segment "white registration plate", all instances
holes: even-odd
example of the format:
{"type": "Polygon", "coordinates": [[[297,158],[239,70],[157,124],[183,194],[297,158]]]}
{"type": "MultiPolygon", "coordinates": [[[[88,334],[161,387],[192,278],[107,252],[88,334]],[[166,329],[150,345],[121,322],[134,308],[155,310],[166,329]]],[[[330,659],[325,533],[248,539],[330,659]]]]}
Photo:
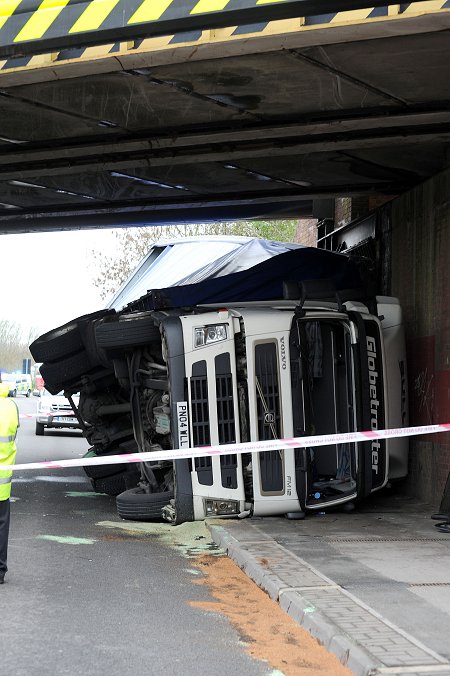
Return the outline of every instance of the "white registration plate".
{"type": "Polygon", "coordinates": [[[189,435],[188,412],[188,406],[187,402],[177,402],[177,410],[178,432],[178,446],[180,449],[185,448],[189,448],[189,435]]]}
{"type": "Polygon", "coordinates": [[[63,422],[68,423],[66,422],[72,423],[77,421],[74,419],[76,418],[67,416],[67,417],[63,416],[59,417],[53,417],[53,421],[56,422],[63,422]]]}

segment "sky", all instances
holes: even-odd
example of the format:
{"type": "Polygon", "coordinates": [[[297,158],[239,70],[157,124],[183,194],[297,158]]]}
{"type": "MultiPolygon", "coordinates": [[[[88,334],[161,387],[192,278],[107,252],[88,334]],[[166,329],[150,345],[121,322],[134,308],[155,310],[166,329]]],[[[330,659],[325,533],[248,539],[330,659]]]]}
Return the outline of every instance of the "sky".
{"type": "Polygon", "coordinates": [[[0,268],[2,280],[0,287],[0,319],[5,319],[22,325],[27,333],[29,328],[36,328],[42,333],[61,325],[78,316],[100,309],[106,305],[100,296],[100,290],[94,286],[92,279],[96,275],[91,251],[102,251],[107,255],[114,254],[115,240],[111,230],[87,230],[81,231],[4,235],[0,235],[0,268]]]}

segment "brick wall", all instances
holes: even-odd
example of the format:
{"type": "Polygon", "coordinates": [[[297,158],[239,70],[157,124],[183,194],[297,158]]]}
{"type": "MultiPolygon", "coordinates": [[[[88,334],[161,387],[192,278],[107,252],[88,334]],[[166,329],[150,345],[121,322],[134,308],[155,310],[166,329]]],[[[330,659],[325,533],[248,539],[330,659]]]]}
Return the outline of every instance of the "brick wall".
{"type": "Polygon", "coordinates": [[[297,226],[294,242],[302,244],[306,246],[315,247],[317,246],[317,219],[300,219],[297,226]]]}
{"type": "MultiPolygon", "coordinates": [[[[388,210],[391,226],[391,293],[399,297],[403,307],[406,332],[409,380],[410,420],[413,425],[446,422],[450,422],[450,168],[384,207],[388,210]]],[[[438,506],[450,468],[450,434],[444,433],[432,437],[412,438],[410,445],[410,472],[407,484],[408,492],[438,506]]]]}
{"type": "Polygon", "coordinates": [[[380,195],[377,201],[366,196],[358,196],[356,197],[351,197],[335,198],[335,227],[336,229],[346,225],[352,221],[366,216],[370,210],[374,209],[384,203],[387,198],[380,195]]]}

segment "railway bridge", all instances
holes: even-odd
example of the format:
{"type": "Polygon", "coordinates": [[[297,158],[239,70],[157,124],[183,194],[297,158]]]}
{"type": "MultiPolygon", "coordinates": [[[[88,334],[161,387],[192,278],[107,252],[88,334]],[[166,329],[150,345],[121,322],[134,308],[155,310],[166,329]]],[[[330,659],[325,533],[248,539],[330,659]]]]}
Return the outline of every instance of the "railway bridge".
{"type": "MultiPolygon", "coordinates": [[[[399,296],[404,307],[408,344],[411,423],[418,424],[450,421],[450,208],[449,144],[450,140],[450,0],[430,0],[393,5],[367,0],[8,0],[0,5],[0,234],[235,219],[298,218],[308,242],[332,250],[361,252],[370,258],[377,272],[378,291],[399,296]]],[[[442,494],[450,467],[449,435],[412,441],[410,493],[431,501],[442,494]]]]}

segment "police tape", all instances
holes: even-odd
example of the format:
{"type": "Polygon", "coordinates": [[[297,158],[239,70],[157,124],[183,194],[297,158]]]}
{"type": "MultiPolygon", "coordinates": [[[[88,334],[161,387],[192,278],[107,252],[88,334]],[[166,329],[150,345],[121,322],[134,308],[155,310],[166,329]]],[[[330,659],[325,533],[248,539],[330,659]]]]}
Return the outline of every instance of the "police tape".
{"type": "Polygon", "coordinates": [[[38,413],[33,413],[19,414],[19,419],[30,419],[38,417],[40,418],[57,417],[63,416],[66,417],[75,417],[75,415],[70,411],[59,410],[61,411],[46,411],[38,413]]]}
{"type": "Polygon", "coordinates": [[[169,450],[160,450],[138,453],[133,453],[54,461],[44,461],[12,465],[2,465],[2,470],[58,469],[58,468],[129,463],[137,463],[147,461],[168,461],[207,457],[244,454],[246,453],[276,451],[300,448],[311,448],[335,444],[342,444],[432,434],[450,431],[450,423],[424,426],[355,432],[277,439],[197,447],[188,447],[169,450]]]}
{"type": "Polygon", "coordinates": [[[59,416],[63,416],[66,418],[75,418],[75,414],[70,411],[41,411],[41,413],[19,413],[19,418],[53,418],[59,416]]]}

